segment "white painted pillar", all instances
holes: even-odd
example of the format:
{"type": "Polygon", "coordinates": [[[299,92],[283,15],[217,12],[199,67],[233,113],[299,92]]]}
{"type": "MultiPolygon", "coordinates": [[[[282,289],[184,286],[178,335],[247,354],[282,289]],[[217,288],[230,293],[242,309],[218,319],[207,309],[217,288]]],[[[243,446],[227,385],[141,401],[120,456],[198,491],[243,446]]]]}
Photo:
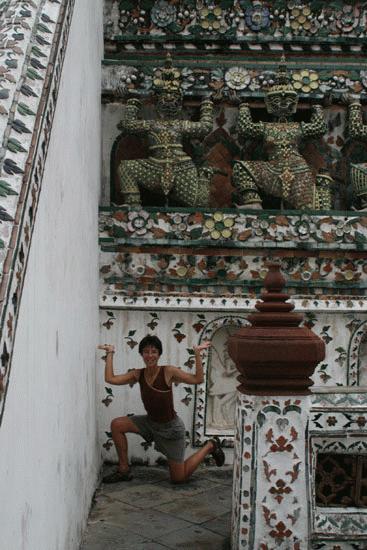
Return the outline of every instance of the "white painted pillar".
{"type": "Polygon", "coordinates": [[[232,550],[242,549],[255,550],[307,550],[308,544],[310,517],[310,498],[308,493],[307,438],[308,421],[311,402],[309,396],[291,396],[273,397],[247,395],[239,393],[237,405],[233,495],[232,504],[232,550]]]}

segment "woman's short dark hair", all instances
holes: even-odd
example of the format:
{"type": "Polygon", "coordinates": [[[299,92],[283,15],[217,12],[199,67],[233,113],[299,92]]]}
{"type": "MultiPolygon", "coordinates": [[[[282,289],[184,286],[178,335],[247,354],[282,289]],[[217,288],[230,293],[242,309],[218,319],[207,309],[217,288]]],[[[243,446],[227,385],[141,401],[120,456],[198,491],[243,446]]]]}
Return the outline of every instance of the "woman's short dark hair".
{"type": "Polygon", "coordinates": [[[160,356],[162,353],[162,343],[158,337],[156,336],[151,335],[147,335],[140,341],[139,346],[139,353],[142,355],[144,348],[151,346],[157,349],[160,356]]]}

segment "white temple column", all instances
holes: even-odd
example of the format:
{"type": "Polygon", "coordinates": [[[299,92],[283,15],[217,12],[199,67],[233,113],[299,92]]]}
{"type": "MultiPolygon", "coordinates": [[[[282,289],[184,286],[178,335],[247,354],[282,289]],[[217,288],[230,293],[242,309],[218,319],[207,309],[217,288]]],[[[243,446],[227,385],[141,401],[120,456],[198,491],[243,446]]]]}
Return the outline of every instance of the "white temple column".
{"type": "Polygon", "coordinates": [[[245,548],[253,550],[306,550],[308,546],[310,515],[310,502],[308,474],[307,437],[308,420],[311,402],[309,396],[290,397],[254,396],[239,394],[237,404],[232,515],[232,550],[245,548]]]}

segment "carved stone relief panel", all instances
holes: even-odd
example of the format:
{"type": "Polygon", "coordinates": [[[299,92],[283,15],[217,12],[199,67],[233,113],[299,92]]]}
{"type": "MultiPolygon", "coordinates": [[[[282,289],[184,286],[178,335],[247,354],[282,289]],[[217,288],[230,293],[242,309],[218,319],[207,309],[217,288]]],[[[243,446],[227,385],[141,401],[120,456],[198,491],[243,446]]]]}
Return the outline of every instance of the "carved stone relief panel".
{"type": "Polygon", "coordinates": [[[228,352],[227,343],[229,337],[239,328],[233,325],[228,325],[221,328],[214,333],[212,340],[211,352],[209,357],[208,364],[207,395],[206,418],[206,427],[208,431],[229,431],[234,432],[235,420],[236,388],[238,384],[237,379],[238,372],[236,367],[228,352]]]}
{"type": "Polygon", "coordinates": [[[215,319],[204,326],[200,336],[200,341],[209,340],[212,344],[209,352],[204,361],[204,382],[196,387],[194,415],[194,428],[193,441],[195,446],[200,446],[208,437],[215,435],[222,437],[226,446],[232,447],[235,428],[235,413],[237,393],[236,387],[238,386],[237,378],[238,372],[228,353],[227,344],[228,337],[234,333],[242,326],[247,323],[245,317],[239,316],[226,315],[215,319]]]}

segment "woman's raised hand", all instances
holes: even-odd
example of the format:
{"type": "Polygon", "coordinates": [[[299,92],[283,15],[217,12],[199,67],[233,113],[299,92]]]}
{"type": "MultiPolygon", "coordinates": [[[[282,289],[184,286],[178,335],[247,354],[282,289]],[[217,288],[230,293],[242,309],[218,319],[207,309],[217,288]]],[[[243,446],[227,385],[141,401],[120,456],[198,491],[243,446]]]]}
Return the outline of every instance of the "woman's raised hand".
{"type": "Polygon", "coordinates": [[[114,345],[106,344],[100,344],[102,345],[98,345],[97,348],[98,349],[102,350],[108,353],[114,353],[115,351],[115,347],[114,345]]]}
{"type": "Polygon", "coordinates": [[[211,342],[209,341],[205,341],[200,344],[196,346],[193,347],[194,352],[200,352],[205,349],[207,349],[211,346],[211,342]]]}

